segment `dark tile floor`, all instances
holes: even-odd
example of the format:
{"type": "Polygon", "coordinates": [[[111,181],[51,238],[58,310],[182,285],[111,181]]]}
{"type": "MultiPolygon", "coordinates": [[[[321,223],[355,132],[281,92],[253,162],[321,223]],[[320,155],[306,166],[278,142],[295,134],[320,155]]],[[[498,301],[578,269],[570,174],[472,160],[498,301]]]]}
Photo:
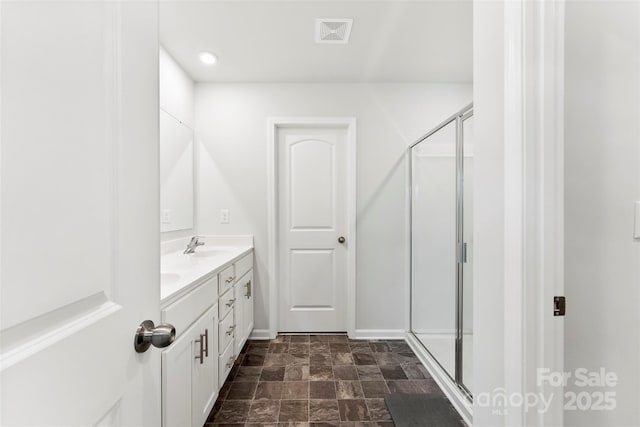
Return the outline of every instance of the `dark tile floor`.
{"type": "Polygon", "coordinates": [[[394,427],[384,401],[384,395],[390,393],[443,393],[403,340],[349,340],[346,335],[282,335],[271,341],[248,341],[233,368],[207,421],[206,426],[243,426],[252,427],[291,426],[394,427]]]}

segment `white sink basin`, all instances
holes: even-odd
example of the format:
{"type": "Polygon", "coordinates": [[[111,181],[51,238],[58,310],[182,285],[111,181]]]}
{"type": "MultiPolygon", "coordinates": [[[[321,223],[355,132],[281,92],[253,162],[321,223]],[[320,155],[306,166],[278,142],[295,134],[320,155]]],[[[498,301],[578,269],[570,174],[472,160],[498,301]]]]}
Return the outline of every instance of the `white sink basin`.
{"type": "Polygon", "coordinates": [[[202,279],[228,265],[237,257],[252,249],[253,245],[253,236],[199,236],[200,241],[206,245],[197,247],[194,253],[190,254],[183,253],[190,239],[183,238],[162,242],[161,251],[161,303],[166,305],[175,301],[192,287],[202,283],[202,279]]]}
{"type": "Polygon", "coordinates": [[[230,251],[220,250],[213,250],[201,249],[189,255],[198,258],[205,258],[226,255],[230,253],[230,251]]]}
{"type": "Polygon", "coordinates": [[[161,283],[164,285],[170,285],[179,281],[181,276],[179,274],[173,273],[161,273],[161,283]]]}

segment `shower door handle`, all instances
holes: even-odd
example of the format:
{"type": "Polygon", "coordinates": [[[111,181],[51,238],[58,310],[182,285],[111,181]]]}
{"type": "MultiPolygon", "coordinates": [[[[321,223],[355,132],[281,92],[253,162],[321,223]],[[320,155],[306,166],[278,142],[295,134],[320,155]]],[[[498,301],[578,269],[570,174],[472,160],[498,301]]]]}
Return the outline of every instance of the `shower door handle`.
{"type": "Polygon", "coordinates": [[[456,256],[456,262],[460,264],[463,264],[467,262],[467,244],[466,242],[462,242],[458,244],[458,248],[456,256]]]}

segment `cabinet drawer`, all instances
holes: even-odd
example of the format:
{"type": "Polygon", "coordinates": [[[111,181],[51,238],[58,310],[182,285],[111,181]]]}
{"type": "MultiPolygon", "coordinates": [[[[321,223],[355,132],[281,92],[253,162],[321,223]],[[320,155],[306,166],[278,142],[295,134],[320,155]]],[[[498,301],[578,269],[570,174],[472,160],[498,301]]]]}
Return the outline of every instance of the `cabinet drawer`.
{"type": "Polygon", "coordinates": [[[218,332],[219,342],[219,348],[221,351],[225,349],[228,344],[234,339],[236,326],[234,320],[234,312],[229,312],[226,317],[221,320],[219,324],[218,332]]]}
{"type": "Polygon", "coordinates": [[[253,251],[239,260],[235,264],[235,276],[239,278],[246,274],[253,266],[253,251]]]}
{"type": "Polygon", "coordinates": [[[227,347],[222,353],[219,357],[219,365],[218,369],[219,377],[218,375],[219,381],[218,387],[222,387],[227,377],[233,366],[235,360],[234,347],[233,343],[230,343],[227,347]]]}
{"type": "Polygon", "coordinates": [[[165,308],[162,312],[162,323],[171,323],[176,329],[177,336],[179,336],[203,313],[217,302],[218,286],[218,278],[214,276],[198,287],[177,301],[165,308]]]}
{"type": "Polygon", "coordinates": [[[234,269],[234,264],[219,272],[219,282],[220,284],[219,289],[220,295],[224,293],[233,286],[235,278],[234,269]]]}
{"type": "Polygon", "coordinates": [[[234,288],[230,288],[225,294],[220,297],[219,302],[219,316],[218,316],[220,320],[224,319],[230,311],[232,311],[235,305],[236,301],[235,293],[234,288]]]}

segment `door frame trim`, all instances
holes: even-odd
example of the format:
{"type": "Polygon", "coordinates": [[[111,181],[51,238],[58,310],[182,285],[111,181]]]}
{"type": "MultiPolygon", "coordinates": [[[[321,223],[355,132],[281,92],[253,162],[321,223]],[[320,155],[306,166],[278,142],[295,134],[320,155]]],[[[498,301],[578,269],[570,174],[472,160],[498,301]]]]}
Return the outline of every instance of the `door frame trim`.
{"type": "Polygon", "coordinates": [[[272,339],[276,337],[279,330],[279,267],[278,218],[279,220],[277,179],[278,163],[277,133],[279,128],[296,127],[344,127],[347,131],[347,175],[346,207],[347,211],[346,234],[349,244],[347,252],[347,301],[345,306],[347,331],[349,337],[355,337],[356,302],[356,252],[357,248],[356,235],[356,210],[357,206],[356,193],[357,167],[356,158],[356,117],[269,117],[267,121],[267,175],[268,229],[268,272],[269,294],[269,334],[272,339]]]}
{"type": "Polygon", "coordinates": [[[519,0],[503,2],[504,12],[504,164],[504,277],[504,389],[506,395],[532,393],[551,397],[550,408],[542,414],[511,405],[504,418],[506,426],[554,426],[563,424],[564,386],[554,387],[539,379],[539,369],[545,368],[552,372],[564,372],[564,320],[553,316],[553,295],[564,295],[564,57],[565,1],[533,2],[519,0]]]}

